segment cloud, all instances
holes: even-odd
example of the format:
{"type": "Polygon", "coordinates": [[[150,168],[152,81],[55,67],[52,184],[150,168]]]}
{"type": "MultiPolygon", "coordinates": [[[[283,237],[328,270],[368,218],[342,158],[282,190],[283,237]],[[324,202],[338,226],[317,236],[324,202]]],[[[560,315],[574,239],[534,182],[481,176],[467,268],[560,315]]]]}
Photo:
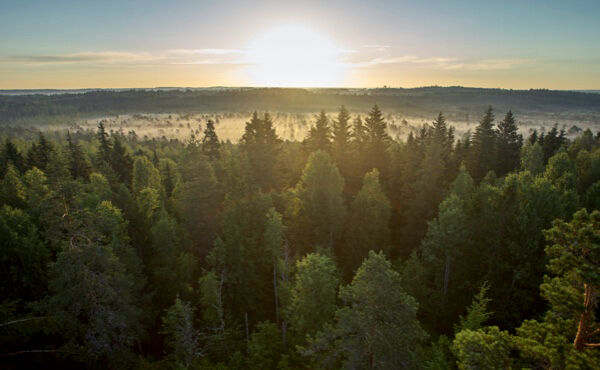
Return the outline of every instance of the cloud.
{"type": "Polygon", "coordinates": [[[210,55],[219,55],[240,54],[245,51],[238,49],[229,49],[207,48],[204,49],[174,49],[168,50],[169,55],[170,54],[197,55],[201,54],[210,55]]]}
{"type": "MultiPolygon", "coordinates": [[[[17,63],[34,66],[39,65],[74,64],[101,65],[223,65],[245,65],[257,63],[251,57],[252,51],[247,49],[199,48],[201,49],[171,49],[152,53],[148,52],[93,51],[51,55],[32,55],[0,56],[0,63],[17,63]]],[[[462,60],[452,57],[420,57],[416,55],[390,55],[389,46],[385,45],[363,45],[363,50],[349,50],[341,49],[337,51],[342,65],[351,68],[367,68],[380,65],[411,64],[453,71],[485,71],[509,69],[532,61],[525,59],[496,59],[462,60]]]]}
{"type": "Polygon", "coordinates": [[[484,60],[462,63],[453,63],[445,65],[444,68],[448,70],[459,70],[478,71],[499,70],[510,69],[516,66],[532,62],[527,59],[484,59],[484,60]]]}

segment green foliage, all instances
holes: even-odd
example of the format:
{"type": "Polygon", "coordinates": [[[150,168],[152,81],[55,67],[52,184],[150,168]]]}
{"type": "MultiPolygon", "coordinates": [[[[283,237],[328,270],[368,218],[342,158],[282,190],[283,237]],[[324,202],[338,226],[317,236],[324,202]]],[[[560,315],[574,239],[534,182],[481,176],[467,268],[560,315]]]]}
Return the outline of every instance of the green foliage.
{"type": "Polygon", "coordinates": [[[496,168],[497,160],[497,135],[493,125],[494,117],[492,106],[489,106],[483,117],[476,128],[472,138],[471,147],[470,160],[468,164],[469,171],[472,175],[476,182],[480,181],[489,171],[496,168]]]}
{"type": "Polygon", "coordinates": [[[303,341],[307,335],[313,336],[327,324],[332,321],[336,308],[336,296],[340,281],[335,263],[329,256],[317,253],[309,253],[296,263],[295,275],[291,288],[289,305],[285,310],[285,316],[289,321],[292,330],[297,336],[299,341],[303,341]]]}
{"type": "MultiPolygon", "coordinates": [[[[379,368],[386,369],[409,368],[418,368],[420,361],[419,357],[420,343],[427,337],[416,318],[417,304],[416,300],[405,293],[401,287],[399,274],[392,269],[390,263],[383,254],[371,251],[355,275],[351,284],[340,289],[339,298],[345,305],[336,312],[335,326],[330,335],[333,339],[333,353],[341,357],[343,368],[379,368]]],[[[305,352],[308,356],[313,353],[314,349],[305,352]]]]}
{"type": "Polygon", "coordinates": [[[483,325],[492,315],[487,308],[488,305],[491,300],[486,296],[489,290],[489,285],[486,281],[482,286],[478,294],[474,297],[472,302],[467,311],[466,317],[460,316],[459,320],[459,324],[455,331],[458,332],[465,330],[470,330],[472,331],[480,329],[483,325]]]}
{"type": "Polygon", "coordinates": [[[521,159],[521,166],[524,170],[528,171],[534,175],[538,175],[544,171],[544,163],[543,152],[542,148],[537,142],[532,145],[527,145],[523,146],[522,150],[521,159]]]}
{"type": "Polygon", "coordinates": [[[50,253],[38,236],[37,228],[24,211],[5,205],[0,208],[0,242],[2,246],[0,254],[0,265],[4,267],[0,273],[0,294],[2,301],[22,299],[28,301],[41,298],[46,291],[47,265],[50,260],[50,253]]]}
{"type": "Polygon", "coordinates": [[[310,129],[304,143],[307,151],[311,153],[318,150],[321,150],[329,152],[331,144],[331,129],[329,125],[329,118],[326,114],[324,110],[321,110],[320,114],[316,117],[316,121],[314,126],[310,128],[310,129]]]}
{"type": "Polygon", "coordinates": [[[376,168],[364,175],[363,186],[354,199],[351,204],[346,227],[344,242],[340,247],[338,253],[339,258],[344,261],[349,275],[357,269],[370,250],[389,250],[390,236],[389,225],[391,210],[390,203],[379,182],[379,172],[376,168]]]}
{"type": "Polygon", "coordinates": [[[195,368],[199,368],[199,361],[202,354],[199,344],[199,333],[194,327],[194,310],[189,302],[183,301],[177,296],[173,305],[166,310],[162,318],[162,329],[161,333],[166,337],[165,344],[167,355],[167,359],[172,365],[172,367],[177,369],[182,368],[186,369],[195,368]]]}
{"type": "Polygon", "coordinates": [[[205,155],[211,160],[218,160],[220,157],[220,143],[216,133],[214,125],[214,121],[209,119],[206,124],[206,128],[204,131],[204,135],[202,139],[202,150],[205,155]]]}
{"type": "Polygon", "coordinates": [[[160,173],[154,166],[150,160],[142,156],[138,156],[135,160],[133,164],[132,191],[137,196],[143,189],[152,188],[157,190],[161,190],[161,184],[160,173]]]}
{"type": "Polygon", "coordinates": [[[257,324],[255,330],[252,334],[248,343],[248,351],[249,355],[248,362],[248,368],[257,370],[268,369],[276,369],[283,349],[280,332],[276,324],[266,321],[257,324]]]}
{"type": "Polygon", "coordinates": [[[136,305],[136,298],[132,276],[126,270],[124,265],[113,252],[110,246],[96,243],[85,236],[74,235],[58,256],[57,260],[50,265],[50,275],[49,286],[51,293],[47,302],[47,312],[56,322],[65,341],[63,348],[69,352],[74,352],[78,358],[90,363],[109,364],[113,367],[122,366],[128,359],[139,332],[138,326],[139,309],[136,305]]]}
{"type": "Polygon", "coordinates": [[[466,329],[459,332],[453,342],[453,350],[457,358],[457,362],[458,368],[462,370],[471,369],[509,369],[513,368],[513,361],[510,356],[510,351],[512,347],[512,339],[508,332],[500,330],[498,327],[492,326],[484,329],[474,330],[466,329]]]}
{"type": "Polygon", "coordinates": [[[309,251],[317,246],[333,247],[334,243],[341,237],[346,210],[344,204],[342,194],[344,186],[344,180],[328,154],[323,151],[318,151],[311,154],[305,167],[300,181],[296,188],[296,192],[299,202],[299,209],[297,210],[298,226],[296,233],[297,240],[299,240],[304,251],[309,251]]]}
{"type": "Polygon", "coordinates": [[[497,143],[498,147],[498,160],[496,173],[500,176],[504,176],[508,173],[518,168],[520,163],[520,154],[523,141],[522,137],[518,132],[518,127],[515,121],[512,111],[508,111],[505,117],[498,125],[497,143]]]}

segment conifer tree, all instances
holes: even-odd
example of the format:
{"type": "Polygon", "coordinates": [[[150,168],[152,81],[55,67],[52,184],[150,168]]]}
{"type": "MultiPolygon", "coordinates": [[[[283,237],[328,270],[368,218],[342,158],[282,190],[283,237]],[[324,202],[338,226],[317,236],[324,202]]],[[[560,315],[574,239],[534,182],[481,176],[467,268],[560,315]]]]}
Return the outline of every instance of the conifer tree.
{"type": "Polygon", "coordinates": [[[469,171],[472,175],[475,181],[478,182],[490,171],[496,168],[497,158],[497,147],[496,132],[494,129],[494,115],[491,105],[486,111],[483,118],[480,121],[472,137],[471,146],[471,151],[468,164],[469,171]]]}
{"type": "Polygon", "coordinates": [[[377,105],[374,105],[365,121],[366,147],[365,157],[366,169],[378,168],[381,173],[385,174],[387,171],[389,163],[389,157],[387,152],[390,142],[390,138],[387,132],[387,124],[384,119],[383,114],[377,105]]]}
{"type": "Polygon", "coordinates": [[[27,154],[27,158],[29,167],[36,167],[43,171],[45,171],[49,162],[50,162],[52,151],[53,153],[54,149],[51,142],[46,139],[42,132],[40,132],[38,142],[33,144],[32,145],[27,154]]]}
{"type": "Polygon", "coordinates": [[[504,176],[508,173],[518,168],[520,160],[520,155],[523,138],[518,132],[518,128],[512,112],[508,111],[505,117],[498,125],[498,136],[497,140],[498,150],[498,160],[495,173],[499,176],[504,176]]]}
{"type": "Polygon", "coordinates": [[[370,250],[388,250],[390,239],[389,225],[391,210],[390,204],[379,182],[379,172],[376,168],[364,175],[363,185],[351,204],[345,235],[345,241],[338,252],[339,259],[345,262],[345,269],[349,276],[358,268],[370,250]]]}
{"type": "Polygon", "coordinates": [[[6,172],[8,165],[11,164],[20,172],[18,173],[24,173],[25,169],[25,161],[23,157],[14,144],[8,138],[4,144],[0,153],[0,178],[3,177],[6,172]]]}
{"type": "Polygon", "coordinates": [[[67,132],[67,147],[69,154],[69,169],[73,178],[81,178],[85,180],[88,179],[91,169],[90,165],[85,158],[80,145],[74,142],[69,132],[67,132]]]}
{"type": "Polygon", "coordinates": [[[245,131],[243,135],[240,143],[248,158],[252,173],[256,182],[264,192],[275,188],[278,184],[278,174],[277,176],[279,154],[281,149],[281,141],[275,131],[271,117],[268,113],[264,114],[263,118],[259,118],[257,112],[254,112],[250,121],[246,123],[245,131]]]}
{"type": "Polygon", "coordinates": [[[346,212],[342,195],[344,187],[344,180],[328,154],[323,151],[316,151],[311,154],[305,167],[300,181],[295,190],[299,201],[298,214],[298,228],[295,232],[296,238],[302,251],[310,251],[319,246],[324,247],[333,247],[342,233],[343,223],[346,212]]]}
{"type": "Polygon", "coordinates": [[[204,131],[204,135],[202,139],[202,152],[212,161],[220,159],[220,143],[215,130],[214,120],[209,119],[206,124],[206,128],[204,131]]]}
{"type": "Polygon", "coordinates": [[[329,152],[331,143],[331,129],[329,125],[329,119],[326,114],[324,110],[321,110],[320,114],[316,117],[316,121],[314,126],[310,128],[307,138],[305,140],[305,146],[308,152],[311,153],[317,150],[323,150],[329,152]]]}
{"type": "Polygon", "coordinates": [[[132,174],[133,160],[122,143],[118,135],[113,135],[113,142],[112,149],[110,153],[110,165],[116,174],[118,178],[119,182],[127,184],[131,183],[132,174]]]}

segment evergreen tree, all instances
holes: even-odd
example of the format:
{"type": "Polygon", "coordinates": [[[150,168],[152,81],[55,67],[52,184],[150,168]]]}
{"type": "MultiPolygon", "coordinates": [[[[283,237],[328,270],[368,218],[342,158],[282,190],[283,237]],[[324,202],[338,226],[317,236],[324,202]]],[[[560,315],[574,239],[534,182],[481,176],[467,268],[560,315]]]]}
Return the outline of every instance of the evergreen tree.
{"type": "MultiPolygon", "coordinates": [[[[410,368],[418,368],[420,361],[419,356],[420,344],[426,337],[426,333],[422,330],[416,317],[417,305],[415,299],[406,294],[401,287],[399,274],[392,269],[390,263],[383,254],[371,251],[355,275],[351,284],[340,289],[339,297],[345,305],[337,311],[335,317],[335,325],[330,335],[333,339],[333,354],[341,357],[343,368],[389,369],[410,368]]],[[[316,350],[319,343],[318,339],[312,342],[313,348],[303,353],[311,354],[316,350]]]]}
{"type": "Polygon", "coordinates": [[[215,130],[214,121],[209,119],[206,124],[206,128],[204,131],[204,135],[202,141],[202,150],[205,155],[212,161],[220,159],[220,143],[215,130]]]}
{"type": "Polygon", "coordinates": [[[114,135],[112,149],[110,153],[110,164],[113,170],[116,174],[119,181],[120,182],[127,184],[131,183],[132,179],[133,161],[130,155],[128,154],[126,149],[117,135],[114,135]]]}
{"type": "Polygon", "coordinates": [[[385,174],[388,168],[389,162],[389,157],[387,151],[391,140],[387,132],[387,124],[383,118],[383,114],[377,105],[374,105],[365,121],[366,147],[365,157],[366,169],[378,168],[382,174],[385,174]]]}
{"type": "Polygon", "coordinates": [[[376,168],[364,175],[363,186],[354,199],[351,204],[345,235],[345,241],[338,252],[339,259],[344,261],[346,272],[351,276],[354,271],[359,267],[363,260],[368,254],[369,250],[388,250],[390,239],[389,225],[391,209],[390,204],[379,182],[379,172],[376,168]]]}
{"type": "Polygon", "coordinates": [[[99,143],[99,150],[97,160],[99,162],[103,162],[110,163],[111,151],[111,145],[109,140],[109,136],[102,121],[100,121],[98,125],[98,129],[97,136],[99,143]]]}
{"type": "Polygon", "coordinates": [[[305,167],[300,181],[295,189],[299,203],[297,209],[297,227],[295,234],[301,251],[310,251],[319,246],[324,247],[332,247],[341,235],[346,211],[342,195],[344,184],[344,180],[328,154],[323,151],[316,151],[311,154],[305,167]]]}
{"type": "Polygon", "coordinates": [[[81,178],[87,180],[90,174],[91,169],[90,165],[86,159],[80,145],[74,142],[69,132],[67,130],[67,147],[69,154],[69,169],[72,177],[76,179],[77,178],[81,178]]]}
{"type": "Polygon", "coordinates": [[[498,151],[497,155],[498,159],[497,165],[495,173],[499,176],[504,176],[508,173],[518,168],[520,161],[520,153],[523,140],[522,136],[518,132],[518,128],[511,111],[508,111],[503,121],[498,124],[498,135],[497,139],[498,151]]]}
{"type": "Polygon", "coordinates": [[[496,133],[493,122],[494,116],[491,105],[486,111],[483,118],[480,121],[473,135],[471,145],[470,161],[467,164],[470,172],[477,183],[490,171],[496,168],[497,158],[497,144],[496,133]]]}
{"type": "Polygon", "coordinates": [[[0,178],[2,178],[7,171],[8,165],[12,164],[20,173],[24,173],[25,169],[25,161],[23,157],[17,149],[15,145],[8,139],[5,142],[1,152],[0,153],[0,178]]]}
{"type": "Polygon", "coordinates": [[[27,158],[29,167],[36,167],[43,171],[45,171],[49,162],[50,163],[51,155],[54,150],[52,143],[47,140],[44,135],[40,131],[39,138],[37,144],[33,143],[27,154],[27,158]]]}
{"type": "Polygon", "coordinates": [[[9,165],[6,173],[0,184],[1,188],[0,197],[0,203],[8,205],[17,208],[21,208],[24,206],[25,198],[25,189],[18,172],[13,165],[9,165]]]}
{"type": "Polygon", "coordinates": [[[341,173],[345,178],[349,174],[348,165],[350,161],[351,149],[350,143],[352,138],[350,118],[351,118],[347,109],[341,105],[337,118],[333,120],[332,141],[332,155],[341,173]]]}
{"type": "Polygon", "coordinates": [[[271,117],[267,112],[261,119],[255,111],[250,121],[246,123],[245,131],[241,140],[241,147],[247,155],[254,179],[263,191],[267,191],[277,187],[278,183],[278,160],[281,147],[281,141],[275,131],[271,117]]]}
{"type": "Polygon", "coordinates": [[[538,175],[544,171],[544,157],[542,146],[538,143],[534,143],[533,145],[529,144],[523,146],[521,156],[521,165],[522,169],[528,171],[534,175],[538,175]]]}
{"type": "Polygon", "coordinates": [[[329,256],[319,253],[309,253],[296,263],[296,271],[291,288],[289,304],[285,311],[285,315],[289,320],[291,328],[296,335],[299,342],[303,342],[307,335],[313,336],[333,320],[336,309],[336,295],[340,280],[335,263],[329,256]]]}
{"type": "Polygon", "coordinates": [[[160,173],[148,159],[143,156],[138,156],[133,163],[132,190],[135,195],[139,194],[144,188],[152,188],[157,190],[161,190],[161,184],[160,173]]]}
{"type": "Polygon", "coordinates": [[[326,114],[324,110],[321,110],[320,114],[316,117],[316,121],[314,126],[310,128],[308,135],[304,143],[309,154],[317,150],[321,150],[329,152],[331,144],[331,129],[329,126],[329,119],[326,114]]]}

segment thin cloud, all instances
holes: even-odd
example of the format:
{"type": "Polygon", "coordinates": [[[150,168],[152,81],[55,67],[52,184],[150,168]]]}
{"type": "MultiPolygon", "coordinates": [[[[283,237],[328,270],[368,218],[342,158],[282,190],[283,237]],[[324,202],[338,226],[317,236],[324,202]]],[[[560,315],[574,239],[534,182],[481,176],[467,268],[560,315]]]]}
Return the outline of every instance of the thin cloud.
{"type": "Polygon", "coordinates": [[[170,54],[197,55],[199,54],[212,55],[221,55],[236,54],[240,54],[245,51],[238,49],[229,49],[207,48],[203,49],[174,49],[168,50],[169,55],[170,54]]]}
{"type": "Polygon", "coordinates": [[[462,70],[477,71],[500,70],[511,69],[513,67],[531,62],[530,60],[526,59],[487,59],[478,61],[463,63],[454,63],[446,65],[444,69],[451,70],[462,70]]]}
{"type": "Polygon", "coordinates": [[[118,63],[131,63],[148,62],[157,58],[147,53],[134,53],[122,52],[104,51],[102,52],[85,52],[56,55],[25,55],[1,57],[0,61],[7,63],[22,63],[35,65],[44,64],[58,64],[81,63],[105,63],[109,64],[118,63]]]}

